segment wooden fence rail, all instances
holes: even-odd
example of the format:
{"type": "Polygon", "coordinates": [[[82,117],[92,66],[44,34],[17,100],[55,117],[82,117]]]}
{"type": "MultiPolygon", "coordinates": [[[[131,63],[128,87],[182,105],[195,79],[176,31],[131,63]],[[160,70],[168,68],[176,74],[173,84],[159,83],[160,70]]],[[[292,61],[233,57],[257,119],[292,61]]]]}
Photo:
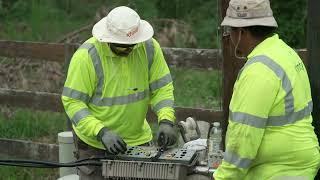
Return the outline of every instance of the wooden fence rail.
{"type": "MultiPolygon", "coordinates": [[[[39,60],[52,61],[56,62],[63,63],[70,58],[75,51],[79,46],[79,44],[57,43],[30,42],[9,41],[0,40],[0,56],[15,58],[27,58],[39,60]]],[[[180,67],[192,68],[209,69],[220,69],[221,62],[221,58],[219,56],[220,52],[216,49],[203,49],[181,48],[162,48],[165,57],[169,66],[180,67]]]]}
{"type": "MultiPolygon", "coordinates": [[[[39,92],[28,91],[8,89],[4,89],[0,88],[0,104],[4,104],[16,107],[27,108],[35,110],[47,111],[58,112],[64,112],[64,110],[61,102],[60,95],[55,93],[39,92]]],[[[216,111],[208,109],[201,109],[181,107],[176,107],[176,115],[178,120],[182,120],[188,118],[186,117],[192,116],[197,119],[210,122],[215,120],[218,121],[222,121],[223,117],[221,111],[216,111]]],[[[155,115],[149,110],[148,116],[148,120],[155,122],[157,120],[155,115]]]]}
{"type": "Polygon", "coordinates": [[[19,159],[26,159],[39,160],[52,161],[56,162],[59,161],[58,150],[59,152],[59,146],[56,144],[51,144],[34,142],[30,141],[20,140],[10,139],[4,138],[0,138],[0,155],[3,156],[10,158],[19,159]]]}
{"type": "MultiPolygon", "coordinates": [[[[14,41],[10,41],[0,40],[0,56],[15,58],[26,58],[64,63],[66,59],[70,58],[75,51],[79,46],[79,44],[57,43],[30,42],[14,41]]],[[[221,56],[221,52],[217,49],[204,49],[182,48],[166,48],[162,48],[162,49],[169,66],[190,68],[211,69],[220,69],[222,60],[221,56]]],[[[299,49],[297,51],[300,56],[306,64],[307,57],[307,53],[306,49],[299,49]]]]}

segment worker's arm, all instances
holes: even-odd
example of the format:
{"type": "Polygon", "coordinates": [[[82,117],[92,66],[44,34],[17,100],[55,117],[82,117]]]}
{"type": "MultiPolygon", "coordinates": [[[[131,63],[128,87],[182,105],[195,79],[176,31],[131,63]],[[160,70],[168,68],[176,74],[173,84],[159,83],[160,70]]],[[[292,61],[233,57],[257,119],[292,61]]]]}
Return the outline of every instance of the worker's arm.
{"type": "Polygon", "coordinates": [[[66,112],[68,116],[73,124],[73,128],[76,128],[82,134],[86,136],[97,136],[99,132],[103,127],[102,122],[93,116],[89,110],[87,105],[94,92],[96,85],[97,79],[93,64],[91,58],[88,53],[88,49],[80,49],[74,54],[69,66],[67,78],[64,87],[62,95],[62,102],[66,112]]]}
{"type": "Polygon", "coordinates": [[[223,161],[214,175],[215,180],[236,179],[243,179],[246,175],[256,156],[265,131],[267,119],[279,89],[280,84],[280,80],[273,76],[271,70],[260,63],[256,63],[251,65],[246,69],[242,73],[239,80],[236,82],[230,106],[229,117],[229,124],[227,129],[226,142],[226,150],[223,161]]]}
{"type": "Polygon", "coordinates": [[[169,69],[165,60],[160,46],[157,41],[153,39],[154,52],[154,56],[150,71],[150,75],[149,82],[151,93],[151,107],[153,111],[157,114],[159,123],[162,120],[168,120],[174,122],[175,118],[174,113],[174,100],[173,89],[174,91],[171,75],[169,69]]]}

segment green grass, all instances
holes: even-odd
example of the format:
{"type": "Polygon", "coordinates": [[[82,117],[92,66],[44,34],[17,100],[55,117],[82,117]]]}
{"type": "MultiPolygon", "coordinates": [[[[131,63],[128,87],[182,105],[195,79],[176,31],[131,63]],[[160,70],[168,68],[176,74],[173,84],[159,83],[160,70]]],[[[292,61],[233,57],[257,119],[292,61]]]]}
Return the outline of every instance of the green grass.
{"type": "Polygon", "coordinates": [[[175,68],[170,70],[173,78],[175,90],[174,92],[175,96],[175,102],[176,106],[188,107],[199,108],[203,108],[219,110],[221,109],[221,96],[222,84],[221,71],[213,70],[209,71],[201,70],[197,70],[181,68],[175,68]]]}
{"type": "Polygon", "coordinates": [[[50,169],[30,168],[15,167],[5,166],[0,166],[0,180],[54,180],[58,178],[59,176],[59,169],[50,169]]]}
{"type": "MultiPolygon", "coordinates": [[[[20,109],[15,112],[11,118],[7,119],[0,113],[0,138],[22,139],[27,140],[50,143],[57,143],[57,133],[66,130],[66,120],[65,115],[61,113],[45,112],[37,112],[25,109],[20,109]]],[[[59,174],[59,169],[50,169],[32,168],[28,168],[8,166],[0,166],[0,180],[50,180],[57,179],[59,174]]],[[[2,154],[1,158],[3,159],[12,158],[16,157],[8,157],[2,154]]]]}
{"type": "Polygon", "coordinates": [[[21,139],[37,141],[46,142],[50,142],[52,143],[57,142],[57,133],[66,130],[66,119],[65,115],[61,113],[45,112],[37,112],[29,110],[23,109],[18,109],[10,119],[6,119],[1,113],[0,116],[0,137],[2,138],[21,139]]]}

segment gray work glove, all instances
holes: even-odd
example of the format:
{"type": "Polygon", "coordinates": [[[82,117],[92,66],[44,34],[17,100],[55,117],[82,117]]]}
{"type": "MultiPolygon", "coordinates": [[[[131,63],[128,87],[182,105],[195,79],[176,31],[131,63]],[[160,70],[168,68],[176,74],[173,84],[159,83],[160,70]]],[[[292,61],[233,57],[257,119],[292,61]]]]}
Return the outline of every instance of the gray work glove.
{"type": "Polygon", "coordinates": [[[175,144],[177,138],[176,131],[175,131],[173,122],[168,120],[161,120],[159,124],[159,128],[157,136],[158,144],[161,147],[171,146],[171,145],[175,144]]]}
{"type": "Polygon", "coordinates": [[[107,153],[115,155],[119,154],[120,152],[123,153],[127,150],[127,145],[120,136],[119,136],[108,129],[106,128],[102,128],[99,132],[97,136],[98,140],[102,142],[102,143],[106,149],[107,153]]]}

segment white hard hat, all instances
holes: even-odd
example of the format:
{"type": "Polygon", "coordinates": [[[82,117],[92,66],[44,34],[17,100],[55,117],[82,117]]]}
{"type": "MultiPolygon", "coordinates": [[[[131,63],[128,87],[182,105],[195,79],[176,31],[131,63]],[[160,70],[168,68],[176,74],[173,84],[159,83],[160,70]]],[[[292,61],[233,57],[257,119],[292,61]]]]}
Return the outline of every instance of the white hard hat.
{"type": "Polygon", "coordinates": [[[110,11],[108,15],[95,24],[92,30],[93,35],[98,41],[103,42],[123,44],[134,44],[146,41],[152,37],[154,33],[152,26],[145,20],[141,20],[139,16],[135,11],[128,7],[124,6],[119,6],[121,7],[117,7],[110,11]]]}
{"type": "Polygon", "coordinates": [[[273,16],[273,13],[271,9],[269,0],[230,0],[228,9],[227,10],[226,15],[222,23],[221,22],[221,26],[241,27],[256,26],[261,26],[278,27],[277,23],[273,16]]]}

